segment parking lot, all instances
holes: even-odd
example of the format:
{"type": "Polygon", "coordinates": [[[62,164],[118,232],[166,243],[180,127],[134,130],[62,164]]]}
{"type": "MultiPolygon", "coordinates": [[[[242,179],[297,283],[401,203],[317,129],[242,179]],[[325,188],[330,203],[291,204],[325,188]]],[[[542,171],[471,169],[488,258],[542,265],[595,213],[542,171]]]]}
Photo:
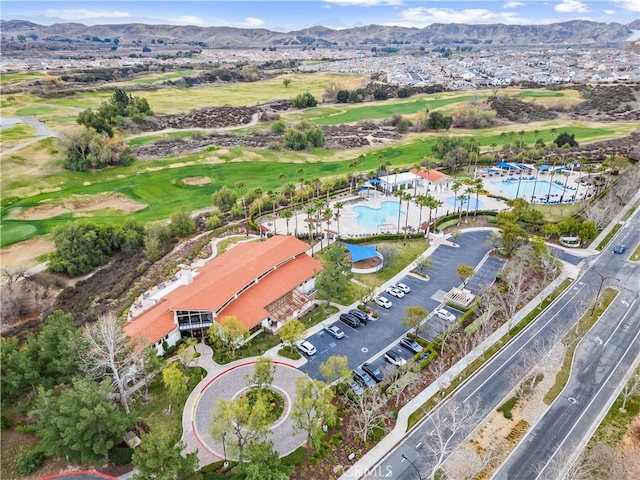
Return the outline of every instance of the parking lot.
{"type": "MultiPolygon", "coordinates": [[[[491,247],[487,242],[489,231],[472,231],[460,235],[457,240],[458,247],[440,245],[432,254],[433,266],[428,273],[430,277],[429,281],[413,275],[404,275],[388,283],[404,282],[412,290],[402,298],[397,298],[384,294],[394,305],[387,310],[371,302],[367,306],[379,315],[377,319],[355,329],[338,320],[336,315],[324,323],[328,325],[334,321],[346,333],[343,339],[336,339],[323,330],[307,338],[317,349],[316,355],[307,358],[308,362],[299,369],[313,378],[323,379],[319,372],[319,366],[331,356],[336,355],[347,356],[350,369],[369,361],[385,372],[388,364],[383,358],[384,353],[392,348],[408,361],[414,354],[399,345],[399,340],[407,331],[401,320],[405,315],[406,308],[412,306],[421,306],[430,313],[426,330],[420,335],[429,340],[436,339],[451,323],[430,314],[442,303],[444,296],[452,287],[460,285],[460,280],[455,269],[459,264],[478,265],[491,247]]],[[[485,279],[495,278],[498,266],[494,261],[485,261],[477,274],[484,280],[477,284],[489,286],[485,279]]],[[[458,319],[463,313],[447,307],[458,319]]]]}

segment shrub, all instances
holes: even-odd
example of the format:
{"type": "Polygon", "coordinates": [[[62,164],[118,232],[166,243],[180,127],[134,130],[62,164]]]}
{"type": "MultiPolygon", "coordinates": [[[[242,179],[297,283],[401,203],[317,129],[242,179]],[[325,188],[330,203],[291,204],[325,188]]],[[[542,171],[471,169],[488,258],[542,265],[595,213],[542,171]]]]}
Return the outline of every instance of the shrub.
{"type": "Polygon", "coordinates": [[[317,105],[317,101],[313,95],[308,92],[306,92],[296,96],[292,101],[292,106],[295,108],[301,108],[299,109],[314,107],[317,105]]]}
{"type": "Polygon", "coordinates": [[[19,474],[23,476],[29,475],[40,467],[46,458],[45,454],[38,445],[19,454],[16,460],[16,469],[19,474]]]}
{"type": "Polygon", "coordinates": [[[300,353],[294,350],[291,351],[286,348],[283,348],[278,351],[278,354],[286,358],[288,358],[292,360],[297,360],[301,358],[300,353]]]}
{"type": "Polygon", "coordinates": [[[305,133],[293,128],[290,128],[285,132],[284,137],[283,146],[286,148],[297,151],[305,149],[307,142],[307,136],[305,133]]]}
{"type": "Polygon", "coordinates": [[[0,427],[2,430],[6,430],[10,428],[11,426],[11,422],[9,418],[4,415],[0,416],[0,427]]]}
{"type": "Polygon", "coordinates": [[[286,129],[286,123],[282,120],[278,120],[272,124],[271,129],[272,133],[279,134],[283,133],[286,129]]]}
{"type": "Polygon", "coordinates": [[[281,464],[288,466],[297,466],[301,464],[305,461],[306,456],[306,452],[303,447],[299,447],[289,454],[281,458],[281,464]]]}
{"type": "Polygon", "coordinates": [[[110,450],[109,455],[110,460],[116,465],[124,465],[130,463],[134,452],[133,448],[127,447],[115,447],[110,450]]]}
{"type": "Polygon", "coordinates": [[[206,227],[208,230],[212,230],[217,228],[221,226],[222,225],[222,221],[217,215],[213,214],[209,217],[209,218],[206,223],[206,227]]]}

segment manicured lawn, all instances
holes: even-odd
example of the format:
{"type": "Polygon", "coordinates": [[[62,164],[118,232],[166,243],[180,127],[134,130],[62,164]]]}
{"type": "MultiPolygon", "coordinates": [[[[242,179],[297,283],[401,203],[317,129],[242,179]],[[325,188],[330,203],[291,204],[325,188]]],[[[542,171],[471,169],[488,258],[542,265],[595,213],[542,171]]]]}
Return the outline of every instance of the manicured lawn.
{"type": "Polygon", "coordinates": [[[353,275],[355,279],[367,284],[377,286],[381,285],[399,273],[404,268],[412,262],[428,248],[429,244],[424,239],[408,239],[405,246],[401,237],[398,241],[385,241],[372,243],[380,251],[384,252],[385,247],[395,249],[395,253],[390,262],[385,259],[385,264],[383,269],[378,272],[364,275],[360,274],[353,275]]]}
{"type": "Polygon", "coordinates": [[[168,390],[164,386],[161,373],[157,374],[150,382],[149,389],[150,401],[144,403],[139,397],[132,406],[132,412],[136,418],[142,419],[150,426],[152,430],[161,430],[167,432],[175,431],[177,435],[176,442],[179,440],[182,432],[182,410],[188,396],[196,385],[199,383],[206,373],[204,369],[198,367],[196,368],[186,368],[185,370],[189,377],[188,391],[186,395],[173,401],[171,415],[165,415],[165,411],[169,406],[171,401],[168,390]]]}
{"type": "Polygon", "coordinates": [[[135,147],[155,143],[159,140],[163,139],[172,138],[185,138],[193,136],[197,131],[193,130],[184,130],[186,131],[173,132],[168,134],[144,136],[128,140],[126,144],[130,147],[135,147]]]}
{"type": "Polygon", "coordinates": [[[23,115],[35,115],[55,112],[57,109],[47,106],[34,106],[32,107],[28,107],[22,108],[16,111],[16,114],[20,116],[23,115]]]}
{"type": "Polygon", "coordinates": [[[0,246],[2,247],[28,239],[36,235],[38,230],[36,226],[30,224],[25,222],[13,222],[10,221],[0,224],[0,246]]]}
{"type": "Polygon", "coordinates": [[[3,73],[0,77],[0,85],[5,86],[14,84],[26,81],[30,81],[40,79],[49,76],[45,74],[40,72],[23,72],[19,73],[3,73]]]}
{"type": "Polygon", "coordinates": [[[21,123],[9,128],[2,129],[2,142],[4,147],[5,142],[13,140],[23,140],[28,139],[33,136],[36,130],[34,126],[22,123],[21,123]]]}

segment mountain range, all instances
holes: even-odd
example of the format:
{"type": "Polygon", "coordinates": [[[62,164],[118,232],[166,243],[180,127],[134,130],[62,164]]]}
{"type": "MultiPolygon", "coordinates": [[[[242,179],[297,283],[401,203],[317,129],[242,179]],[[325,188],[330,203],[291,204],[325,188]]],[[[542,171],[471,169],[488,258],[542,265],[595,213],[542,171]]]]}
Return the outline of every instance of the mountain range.
{"type": "Polygon", "coordinates": [[[410,28],[394,26],[370,25],[338,30],[317,26],[285,33],[256,28],[211,27],[164,25],[153,25],[138,23],[87,26],[79,23],[62,23],[46,26],[22,20],[1,21],[2,40],[5,44],[18,41],[27,42],[110,42],[117,39],[120,45],[159,43],[164,45],[197,44],[203,47],[220,48],[242,48],[302,46],[336,46],[342,48],[370,48],[374,46],[410,46],[460,44],[527,45],[566,45],[615,43],[628,41],[640,27],[640,19],[626,25],[618,23],[602,23],[580,20],[541,25],[516,25],[494,24],[485,25],[451,24],[432,24],[424,28],[410,28]]]}

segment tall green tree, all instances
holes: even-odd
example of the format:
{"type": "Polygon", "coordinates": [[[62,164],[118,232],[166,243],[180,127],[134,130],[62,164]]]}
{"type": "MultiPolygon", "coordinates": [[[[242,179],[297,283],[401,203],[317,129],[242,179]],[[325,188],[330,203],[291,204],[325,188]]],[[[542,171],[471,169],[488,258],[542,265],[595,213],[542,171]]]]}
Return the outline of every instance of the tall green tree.
{"type": "Polygon", "coordinates": [[[235,351],[246,342],[249,336],[249,330],[234,316],[225,316],[218,322],[214,322],[208,331],[208,335],[212,343],[226,349],[232,359],[235,357],[235,351]]]}
{"type": "Polygon", "coordinates": [[[316,276],[315,285],[319,295],[326,300],[326,308],[329,308],[330,302],[346,289],[351,275],[350,266],[345,263],[345,259],[346,249],[343,244],[337,242],[326,248],[323,257],[323,270],[316,276]]]}
{"type": "Polygon", "coordinates": [[[423,321],[425,320],[428,315],[428,311],[420,306],[411,306],[406,308],[405,312],[405,316],[401,320],[403,325],[409,328],[413,329],[416,336],[422,331],[423,331],[426,326],[423,321]]]}
{"type": "Polygon", "coordinates": [[[175,443],[175,439],[179,437],[179,433],[162,429],[153,429],[149,433],[141,435],[141,443],[135,450],[132,457],[132,462],[135,468],[134,480],[183,480],[194,474],[198,467],[197,453],[193,452],[183,456],[183,451],[186,445],[182,442],[175,443]]]}
{"type": "Polygon", "coordinates": [[[187,395],[189,377],[185,375],[179,363],[177,362],[172,362],[162,370],[162,380],[165,387],[169,391],[170,403],[168,409],[169,415],[171,412],[173,403],[179,401],[187,395]]]}
{"type": "Polygon", "coordinates": [[[237,193],[231,189],[224,185],[221,189],[212,194],[212,202],[221,212],[226,213],[236,204],[237,198],[237,193]]]}
{"type": "Polygon", "coordinates": [[[51,254],[48,269],[54,272],[64,272],[72,276],[82,275],[90,272],[97,266],[106,264],[113,249],[108,237],[104,235],[105,230],[101,227],[92,222],[84,221],[78,221],[55,227],[53,234],[53,239],[57,249],[51,254]]]}
{"type": "Polygon", "coordinates": [[[171,220],[170,227],[172,234],[179,238],[184,238],[190,236],[195,231],[196,227],[195,221],[184,207],[171,214],[170,219],[171,220]]]}
{"type": "Polygon", "coordinates": [[[133,418],[120,410],[116,404],[106,399],[111,390],[106,384],[99,384],[87,379],[76,379],[71,386],[63,389],[56,395],[51,391],[40,387],[30,414],[39,421],[32,427],[34,432],[41,440],[41,447],[47,455],[69,456],[70,461],[81,462],[104,461],[110,449],[121,442],[126,429],[133,424],[133,418]]]}
{"type": "Polygon", "coordinates": [[[243,395],[232,400],[222,399],[218,400],[212,415],[212,420],[210,432],[214,440],[221,442],[227,433],[233,435],[235,441],[227,441],[227,450],[241,462],[245,460],[245,449],[252,444],[264,442],[270,432],[268,414],[268,407],[264,398],[259,395],[252,406],[247,395],[243,395]]]}
{"type": "Polygon", "coordinates": [[[144,247],[147,258],[151,261],[155,261],[163,257],[167,253],[169,252],[173,244],[173,238],[171,228],[167,225],[163,225],[159,223],[153,223],[147,225],[145,229],[144,247]]]}
{"type": "Polygon", "coordinates": [[[470,277],[474,275],[475,271],[474,267],[464,264],[459,264],[456,268],[457,274],[465,286],[470,277]]]}
{"type": "Polygon", "coordinates": [[[246,462],[240,463],[232,469],[232,473],[240,476],[246,480],[288,480],[294,468],[283,464],[278,453],[274,449],[272,440],[259,443],[252,443],[246,446],[246,462]]]}
{"type": "Polygon", "coordinates": [[[331,384],[342,379],[350,378],[351,374],[351,370],[348,366],[348,358],[345,356],[341,356],[333,355],[320,365],[319,369],[320,373],[325,379],[328,384],[331,384]]]}
{"type": "Polygon", "coordinates": [[[245,380],[248,386],[255,386],[260,389],[267,388],[272,384],[275,375],[276,367],[272,359],[268,357],[260,357],[255,364],[253,377],[249,377],[245,380]]]}
{"type": "Polygon", "coordinates": [[[336,408],[332,403],[334,395],[327,385],[320,381],[311,379],[305,376],[299,377],[296,381],[296,395],[293,404],[291,415],[294,425],[294,431],[307,431],[307,445],[312,445],[315,449],[319,444],[323,435],[322,425],[332,426],[335,422],[336,418],[336,408]]]}
{"type": "Polygon", "coordinates": [[[288,321],[282,326],[278,332],[278,334],[284,345],[291,348],[297,342],[302,339],[305,331],[305,326],[298,320],[293,319],[288,321]]]}

